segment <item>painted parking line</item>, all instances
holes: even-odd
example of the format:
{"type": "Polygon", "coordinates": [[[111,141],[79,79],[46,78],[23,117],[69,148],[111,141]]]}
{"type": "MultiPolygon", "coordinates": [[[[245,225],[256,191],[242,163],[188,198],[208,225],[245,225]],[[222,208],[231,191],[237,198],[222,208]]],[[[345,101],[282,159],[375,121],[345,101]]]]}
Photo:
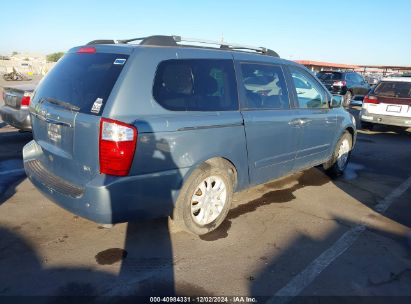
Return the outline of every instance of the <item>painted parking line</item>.
{"type": "MultiPolygon", "coordinates": [[[[269,299],[266,303],[287,303],[297,296],[319,276],[328,266],[348,249],[350,248],[366,229],[368,227],[363,224],[359,224],[342,235],[335,243],[312,262],[301,272],[297,275],[285,286],[279,290],[277,292],[273,297],[269,299]]],[[[392,203],[411,187],[411,176],[375,206],[375,211],[383,213],[392,205],[392,203]]]]}
{"type": "Polygon", "coordinates": [[[8,175],[10,174],[23,173],[26,171],[22,168],[20,169],[16,169],[5,171],[0,172],[0,176],[8,175]]]}

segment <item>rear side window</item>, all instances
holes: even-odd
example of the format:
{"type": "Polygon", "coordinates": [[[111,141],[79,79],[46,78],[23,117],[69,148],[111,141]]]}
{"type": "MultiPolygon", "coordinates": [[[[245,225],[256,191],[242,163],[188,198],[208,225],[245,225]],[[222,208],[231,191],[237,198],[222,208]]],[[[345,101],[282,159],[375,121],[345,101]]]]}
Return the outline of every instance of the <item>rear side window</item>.
{"type": "Polygon", "coordinates": [[[317,75],[318,78],[323,81],[332,80],[342,80],[342,73],[338,72],[319,72],[317,75]]]}
{"type": "Polygon", "coordinates": [[[375,89],[374,93],[377,95],[385,97],[398,98],[411,98],[411,82],[386,82],[384,81],[379,84],[375,89]]]}
{"type": "Polygon", "coordinates": [[[238,104],[237,91],[233,64],[232,60],[194,59],[184,60],[169,60],[161,62],[157,70],[153,90],[153,95],[157,102],[163,107],[169,110],[178,111],[223,111],[238,110],[238,104]]]}
{"type": "Polygon", "coordinates": [[[243,63],[241,65],[242,79],[242,83],[245,91],[246,101],[245,107],[248,109],[289,109],[289,102],[288,93],[283,73],[281,67],[272,65],[262,64],[255,64],[243,63]]]}
{"type": "Polygon", "coordinates": [[[64,56],[49,73],[46,78],[42,81],[36,93],[36,98],[46,98],[53,99],[67,103],[78,108],[80,112],[97,115],[101,114],[114,85],[117,80],[128,57],[127,55],[101,53],[87,54],[69,53],[64,56]]]}
{"type": "Polygon", "coordinates": [[[358,74],[354,73],[350,73],[346,75],[346,80],[352,83],[358,84],[362,82],[363,82],[363,81],[362,77],[358,74]]]}
{"type": "Polygon", "coordinates": [[[364,82],[364,80],[362,76],[356,73],[352,75],[354,75],[355,82],[360,84],[364,82]]]}

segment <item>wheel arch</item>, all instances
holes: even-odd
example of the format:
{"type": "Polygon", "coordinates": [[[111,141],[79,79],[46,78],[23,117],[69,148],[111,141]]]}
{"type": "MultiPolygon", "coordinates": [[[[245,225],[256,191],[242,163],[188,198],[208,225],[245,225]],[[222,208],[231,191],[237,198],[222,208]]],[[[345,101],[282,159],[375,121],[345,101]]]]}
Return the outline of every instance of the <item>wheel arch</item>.
{"type": "Polygon", "coordinates": [[[202,160],[198,162],[189,169],[186,173],[183,178],[183,185],[186,181],[196,169],[205,164],[211,166],[215,166],[221,168],[222,168],[226,167],[230,169],[229,173],[231,177],[232,175],[233,187],[234,191],[236,191],[238,184],[238,171],[237,167],[233,161],[226,157],[222,156],[213,156],[202,160]]]}
{"type": "Polygon", "coordinates": [[[238,182],[238,178],[237,173],[238,175],[237,169],[234,163],[230,160],[224,157],[214,157],[205,161],[204,163],[210,164],[210,165],[222,168],[226,168],[225,167],[229,169],[229,174],[232,179],[233,183],[233,186],[234,192],[237,187],[238,182]]]}
{"type": "Polygon", "coordinates": [[[349,132],[351,134],[352,140],[352,149],[355,145],[356,139],[356,134],[354,128],[350,126],[348,126],[345,128],[345,132],[349,132]]]}

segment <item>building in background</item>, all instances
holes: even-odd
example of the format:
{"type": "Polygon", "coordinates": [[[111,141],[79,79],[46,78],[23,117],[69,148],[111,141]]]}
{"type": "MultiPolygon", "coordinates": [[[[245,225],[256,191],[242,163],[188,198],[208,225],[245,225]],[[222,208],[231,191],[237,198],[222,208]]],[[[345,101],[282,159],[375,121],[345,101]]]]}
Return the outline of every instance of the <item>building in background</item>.
{"type": "Polygon", "coordinates": [[[47,62],[45,55],[32,53],[18,53],[10,56],[1,56],[0,61],[0,74],[9,73],[13,71],[13,68],[20,73],[24,74],[25,76],[40,75],[44,75],[44,71],[49,71],[55,63],[51,63],[47,62]]]}
{"type": "Polygon", "coordinates": [[[360,66],[352,65],[335,63],[323,62],[307,60],[296,60],[296,62],[305,66],[310,70],[313,72],[318,72],[326,70],[335,71],[345,71],[349,70],[351,71],[356,69],[360,66]]]}
{"type": "Polygon", "coordinates": [[[389,66],[367,65],[354,65],[335,63],[314,61],[308,60],[296,60],[296,62],[305,66],[314,73],[326,70],[333,71],[355,71],[364,75],[377,75],[382,77],[385,76],[389,76],[394,74],[411,73],[411,67],[403,66],[389,66]]]}

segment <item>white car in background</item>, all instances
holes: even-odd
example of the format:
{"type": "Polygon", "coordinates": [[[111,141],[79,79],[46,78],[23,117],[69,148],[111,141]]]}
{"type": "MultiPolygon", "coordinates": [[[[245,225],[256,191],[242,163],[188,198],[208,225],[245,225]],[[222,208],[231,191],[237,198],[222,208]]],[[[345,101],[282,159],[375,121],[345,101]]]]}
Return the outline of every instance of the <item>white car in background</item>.
{"type": "Polygon", "coordinates": [[[374,87],[364,99],[360,116],[362,129],[372,129],[375,124],[396,126],[406,129],[411,128],[411,77],[394,77],[392,78],[384,78],[374,87]]]}

